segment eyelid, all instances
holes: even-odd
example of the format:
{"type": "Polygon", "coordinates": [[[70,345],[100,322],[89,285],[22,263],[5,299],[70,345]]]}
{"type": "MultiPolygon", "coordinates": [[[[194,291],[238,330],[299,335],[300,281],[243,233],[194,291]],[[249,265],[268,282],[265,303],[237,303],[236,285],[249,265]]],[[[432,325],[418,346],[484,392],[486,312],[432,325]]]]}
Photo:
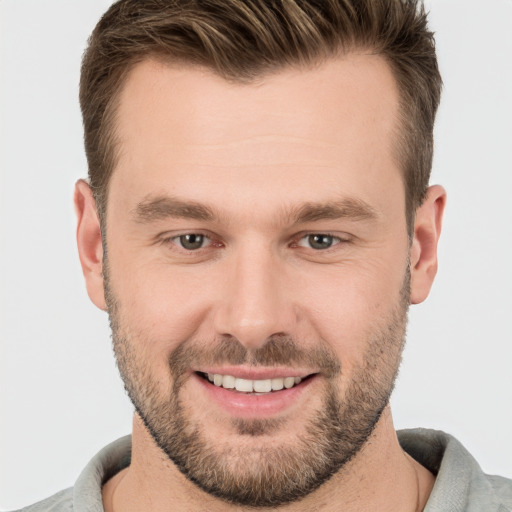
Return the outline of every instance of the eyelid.
{"type": "MultiPolygon", "coordinates": [[[[164,245],[167,244],[171,245],[177,250],[181,252],[190,254],[199,253],[212,247],[224,247],[225,245],[218,237],[211,233],[200,229],[196,230],[185,230],[171,233],[167,232],[161,234],[156,237],[156,243],[164,245]],[[176,240],[185,235],[199,235],[208,241],[207,245],[194,250],[187,249],[181,246],[176,240]]],[[[335,233],[327,231],[318,231],[305,231],[298,234],[294,237],[289,247],[300,247],[306,249],[310,249],[316,252],[322,252],[326,253],[331,250],[335,250],[339,245],[351,243],[354,237],[346,233],[335,233]],[[331,237],[336,241],[331,246],[325,249],[315,249],[299,243],[313,235],[321,235],[331,237]]]]}
{"type": "Polygon", "coordinates": [[[213,246],[220,247],[224,245],[213,234],[200,229],[196,230],[185,230],[177,232],[166,232],[157,236],[157,243],[164,245],[168,245],[172,246],[172,249],[188,254],[199,253],[213,246]],[[206,246],[193,250],[187,249],[182,246],[175,240],[187,235],[197,235],[202,236],[205,240],[209,241],[206,246]]]}
{"type": "Polygon", "coordinates": [[[332,238],[333,240],[337,240],[337,242],[333,245],[336,245],[341,242],[344,241],[338,236],[327,233],[309,233],[299,238],[298,241],[299,245],[302,240],[305,240],[312,236],[322,236],[332,238]]]}
{"type": "Polygon", "coordinates": [[[185,234],[177,235],[171,238],[172,241],[177,241],[173,243],[177,243],[181,248],[186,249],[182,244],[180,239],[183,237],[186,237],[191,235],[195,236],[202,237],[202,241],[203,243],[200,248],[196,249],[199,250],[205,247],[204,245],[209,246],[211,242],[211,238],[206,235],[199,233],[187,233],[185,234]]]}
{"type": "Polygon", "coordinates": [[[294,238],[290,246],[291,247],[314,251],[316,253],[322,253],[326,254],[332,251],[335,251],[340,248],[339,246],[351,243],[354,237],[346,233],[335,233],[328,231],[307,231],[297,234],[294,238]],[[324,249],[315,249],[305,244],[299,243],[311,236],[315,236],[316,235],[321,235],[333,238],[335,241],[332,245],[324,249]]]}

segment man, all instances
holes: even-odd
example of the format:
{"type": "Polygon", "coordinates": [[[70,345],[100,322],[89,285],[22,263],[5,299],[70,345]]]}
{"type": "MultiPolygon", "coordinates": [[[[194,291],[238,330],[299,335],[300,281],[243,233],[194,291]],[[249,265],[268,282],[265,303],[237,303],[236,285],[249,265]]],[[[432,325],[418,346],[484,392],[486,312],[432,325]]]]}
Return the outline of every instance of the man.
{"type": "Polygon", "coordinates": [[[121,2],[113,6],[98,24],[83,62],[81,97],[90,180],[77,183],[78,247],[90,298],[98,307],[109,311],[118,366],[135,409],[133,437],[115,442],[92,460],[73,488],[34,506],[33,510],[247,510],[253,508],[291,510],[507,510],[512,501],[509,482],[484,475],[462,446],[445,434],[426,431],[395,433],[388,403],[402,353],[408,305],[425,300],[437,270],[436,251],[445,199],[442,187],[427,187],[432,157],[432,131],[441,83],[424,13],[412,2],[232,2],[121,2]]]}

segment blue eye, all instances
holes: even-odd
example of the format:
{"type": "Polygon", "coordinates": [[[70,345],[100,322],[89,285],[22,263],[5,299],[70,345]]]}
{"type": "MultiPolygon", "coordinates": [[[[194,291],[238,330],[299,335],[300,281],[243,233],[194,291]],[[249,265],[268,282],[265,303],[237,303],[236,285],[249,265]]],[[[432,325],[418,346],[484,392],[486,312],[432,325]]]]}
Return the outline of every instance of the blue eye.
{"type": "Polygon", "coordinates": [[[181,235],[173,238],[173,241],[184,249],[190,251],[198,250],[206,246],[210,241],[208,237],[204,235],[195,233],[191,233],[189,234],[181,235]]]}
{"type": "Polygon", "coordinates": [[[298,244],[299,246],[311,248],[317,250],[323,250],[328,249],[333,246],[341,242],[340,238],[327,234],[321,234],[311,234],[304,237],[300,240],[298,244]]]}

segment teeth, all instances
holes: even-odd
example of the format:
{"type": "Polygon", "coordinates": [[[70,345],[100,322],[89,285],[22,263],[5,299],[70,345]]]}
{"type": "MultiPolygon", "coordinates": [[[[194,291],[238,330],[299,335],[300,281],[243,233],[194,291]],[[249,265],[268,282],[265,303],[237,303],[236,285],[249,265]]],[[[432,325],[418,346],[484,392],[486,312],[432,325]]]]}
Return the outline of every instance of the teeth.
{"type": "Polygon", "coordinates": [[[231,389],[235,388],[236,383],[236,379],[232,376],[228,375],[224,375],[222,378],[222,387],[226,388],[227,389],[231,389]]]}
{"type": "Polygon", "coordinates": [[[284,387],[284,379],[282,378],[275,378],[271,380],[271,384],[272,390],[282,390],[284,387]]]}
{"type": "Polygon", "coordinates": [[[265,379],[267,380],[257,380],[253,381],[253,387],[255,392],[264,393],[270,392],[272,388],[270,379],[265,379]]]}
{"type": "Polygon", "coordinates": [[[240,392],[251,393],[268,393],[272,391],[278,391],[284,388],[289,389],[298,384],[303,380],[299,377],[292,377],[278,378],[259,380],[252,380],[237,378],[230,375],[213,374],[209,373],[207,375],[208,380],[216,386],[225,388],[226,389],[235,389],[240,392]]]}
{"type": "Polygon", "coordinates": [[[235,378],[235,388],[237,391],[246,392],[253,392],[253,381],[239,378],[235,378]]]}
{"type": "Polygon", "coordinates": [[[294,386],[295,382],[295,381],[294,377],[286,377],[284,380],[284,386],[287,390],[288,389],[294,386]]]}

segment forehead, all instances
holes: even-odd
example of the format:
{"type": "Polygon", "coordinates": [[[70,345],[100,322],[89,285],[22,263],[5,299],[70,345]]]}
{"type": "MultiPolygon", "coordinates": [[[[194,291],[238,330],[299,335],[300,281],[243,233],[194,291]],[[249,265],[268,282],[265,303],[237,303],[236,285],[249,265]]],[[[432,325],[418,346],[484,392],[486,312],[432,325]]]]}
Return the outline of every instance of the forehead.
{"type": "MultiPolygon", "coordinates": [[[[283,190],[290,199],[296,191],[313,195],[312,184],[317,185],[319,195],[336,188],[351,189],[359,179],[359,193],[392,175],[394,180],[400,179],[393,149],[397,123],[398,95],[390,68],[383,58],[373,55],[351,54],[305,69],[287,69],[267,75],[250,84],[231,83],[203,68],[173,65],[151,60],[140,63],[131,71],[121,92],[117,117],[117,136],[119,144],[119,158],[111,182],[112,193],[120,182],[140,199],[147,194],[192,194],[199,202],[208,198],[208,188],[223,182],[225,201],[231,190],[240,191],[250,187],[254,194],[263,189],[283,202],[283,190]]],[[[245,194],[233,194],[233,200],[240,196],[245,194]]]]}

